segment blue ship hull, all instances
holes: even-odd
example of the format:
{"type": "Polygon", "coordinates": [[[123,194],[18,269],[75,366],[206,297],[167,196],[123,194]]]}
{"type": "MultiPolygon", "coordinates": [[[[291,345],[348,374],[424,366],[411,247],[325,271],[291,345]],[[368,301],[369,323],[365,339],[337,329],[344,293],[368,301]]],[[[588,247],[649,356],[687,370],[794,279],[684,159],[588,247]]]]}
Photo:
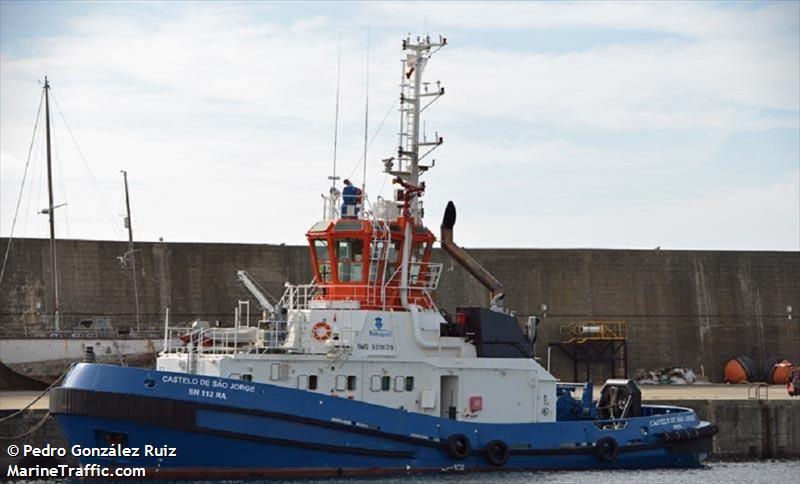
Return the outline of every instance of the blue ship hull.
{"type": "Polygon", "coordinates": [[[63,386],[52,391],[51,408],[71,446],[90,448],[123,447],[141,449],[137,457],[82,456],[81,464],[146,467],[150,477],[179,478],[228,478],[382,474],[484,470],[625,469],[697,466],[709,455],[714,426],[698,420],[693,411],[684,408],[644,406],[642,416],[618,421],[577,420],[548,423],[491,424],[445,419],[311,392],[236,380],[94,364],[79,364],[69,373],[63,386]],[[503,464],[491,459],[486,446],[498,440],[508,447],[507,459],[503,464]],[[465,455],[455,457],[448,441],[454,435],[470,441],[465,455]]]}

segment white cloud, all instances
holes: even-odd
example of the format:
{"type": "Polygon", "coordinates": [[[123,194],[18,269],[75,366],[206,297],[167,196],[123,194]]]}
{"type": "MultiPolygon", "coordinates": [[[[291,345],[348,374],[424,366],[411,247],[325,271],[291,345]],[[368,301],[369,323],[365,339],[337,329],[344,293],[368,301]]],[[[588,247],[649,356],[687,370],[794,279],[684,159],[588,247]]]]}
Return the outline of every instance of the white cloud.
{"type": "MultiPolygon", "coordinates": [[[[49,72],[57,97],[117,217],[122,210],[119,168],[130,172],[138,237],[146,239],[272,242],[298,242],[321,210],[320,194],[330,169],[337,46],[341,32],[343,79],[339,171],[348,176],[361,153],[365,25],[381,26],[372,30],[370,90],[373,129],[397,95],[399,38],[405,31],[406,5],[366,4],[352,18],[331,18],[308,12],[289,21],[241,7],[194,5],[152,21],[102,12],[73,19],[68,31],[53,38],[33,39],[29,54],[0,52],[1,230],[7,236],[21,171],[16,168],[26,152],[38,92],[35,80],[49,72]]],[[[448,95],[432,108],[427,131],[440,130],[448,142],[436,153],[439,163],[429,176],[431,209],[480,189],[480,180],[502,193],[560,185],[547,195],[572,197],[599,176],[675,166],[676,171],[708,162],[733,133],[800,128],[800,65],[795,4],[768,6],[747,11],[698,3],[457,4],[414,5],[425,11],[431,28],[452,29],[451,44],[438,55],[428,74],[444,81],[448,95]],[[493,31],[576,28],[664,32],[677,35],[644,43],[607,43],[579,50],[535,51],[497,42],[480,45],[493,31]],[[581,140],[581,134],[648,132],[673,133],[669,146],[598,146],[581,140]],[[531,136],[511,142],[496,136],[505,127],[531,136]],[[508,167],[497,172],[511,179],[481,176],[496,161],[508,167]],[[535,132],[538,125],[561,133],[549,139],[535,132]],[[487,126],[486,136],[473,134],[487,126]]],[[[701,241],[709,248],[725,246],[724,213],[742,213],[738,204],[694,200],[685,207],[680,199],[638,202],[657,212],[652,203],[665,203],[661,217],[681,227],[689,206],[702,207],[714,215],[706,224],[696,223],[697,238],[689,238],[690,230],[660,232],[644,215],[625,214],[651,231],[622,240],[601,237],[591,230],[571,230],[598,219],[621,229],[625,225],[619,215],[600,214],[539,220],[552,228],[552,245],[638,245],[673,234],[676,245],[701,241]]],[[[59,140],[72,217],[71,235],[81,237],[114,237],[65,132],[59,140]]],[[[474,239],[478,244],[538,245],[538,238],[505,229],[514,218],[483,218],[474,239]]],[[[376,160],[394,153],[397,123],[393,112],[370,154],[369,182],[385,179],[376,160]]],[[[796,211],[778,210],[758,222],[777,248],[795,247],[779,231],[800,218],[796,211]]],[[[717,185],[708,188],[720,197],[755,196],[742,188],[717,185]]],[[[772,184],[751,189],[784,195],[763,199],[776,206],[787,196],[772,184]]],[[[744,249],[770,240],[740,239],[744,249]]],[[[547,203],[539,198],[522,196],[529,203],[547,203]]],[[[29,228],[36,225],[37,216],[29,214],[29,228]]]]}

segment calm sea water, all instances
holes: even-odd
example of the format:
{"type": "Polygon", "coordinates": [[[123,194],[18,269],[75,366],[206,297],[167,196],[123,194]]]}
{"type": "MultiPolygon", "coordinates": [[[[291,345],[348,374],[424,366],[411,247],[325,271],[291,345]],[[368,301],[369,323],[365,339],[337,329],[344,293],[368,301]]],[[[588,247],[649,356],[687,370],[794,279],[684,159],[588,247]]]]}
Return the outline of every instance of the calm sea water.
{"type": "MultiPolygon", "coordinates": [[[[468,473],[455,475],[411,476],[366,479],[361,478],[282,481],[288,484],[296,484],[300,481],[304,484],[501,484],[552,483],[577,484],[581,483],[604,484],[622,483],[627,484],[655,483],[680,484],[714,483],[718,484],[739,483],[800,484],[800,461],[780,461],[731,462],[714,462],[697,469],[685,470],[610,471],[570,472],[548,472],[468,473]]],[[[229,484],[251,483],[254,481],[225,481],[229,484]]]]}
{"type": "MultiPolygon", "coordinates": [[[[448,475],[410,476],[383,478],[369,478],[324,479],[277,481],[261,481],[266,483],[305,484],[525,484],[529,483],[598,484],[646,484],[650,483],[667,484],[694,484],[703,483],[726,484],[733,483],[800,484],[800,461],[779,460],[781,461],[724,462],[709,463],[698,469],[684,470],[609,471],[565,472],[519,472],[497,473],[469,473],[448,475]]],[[[197,481],[197,484],[206,484],[210,482],[222,482],[226,484],[252,484],[259,481],[197,481]]],[[[153,480],[153,484],[192,484],[185,481],[174,483],[153,480]]]]}

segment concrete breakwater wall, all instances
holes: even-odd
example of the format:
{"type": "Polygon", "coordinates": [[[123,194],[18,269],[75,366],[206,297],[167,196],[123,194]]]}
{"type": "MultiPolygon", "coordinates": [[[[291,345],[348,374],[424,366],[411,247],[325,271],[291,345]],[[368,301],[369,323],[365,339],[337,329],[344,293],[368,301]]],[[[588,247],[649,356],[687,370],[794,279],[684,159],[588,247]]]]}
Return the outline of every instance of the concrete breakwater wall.
{"type": "MultiPolygon", "coordinates": [[[[477,249],[469,251],[507,287],[507,307],[517,312],[520,321],[548,306],[537,343],[537,355],[544,357],[548,342],[558,342],[561,324],[587,320],[627,320],[629,371],[682,365],[704,373],[713,381],[720,381],[723,363],[732,356],[747,355],[760,360],[779,354],[800,363],[800,252],[595,250],[591,249],[477,249]],[[793,319],[788,318],[787,306],[793,306],[793,319]]],[[[245,269],[276,298],[282,294],[284,282],[307,283],[312,279],[307,246],[195,243],[137,243],[137,277],[143,326],[160,330],[165,310],[169,308],[172,322],[187,322],[196,318],[231,322],[237,299],[251,299],[253,313],[258,313],[256,302],[237,281],[236,270],[245,269]]],[[[107,316],[117,327],[133,326],[134,301],[131,273],[117,259],[128,250],[124,242],[65,240],[57,242],[61,306],[67,328],[88,316],[107,316]]],[[[47,315],[53,307],[48,240],[39,239],[14,239],[7,272],[0,288],[0,335],[50,329],[47,315]]],[[[445,264],[436,302],[451,313],[456,306],[487,305],[487,292],[443,252],[436,250],[434,259],[445,264]]],[[[564,379],[572,379],[572,365],[563,355],[553,354],[553,373],[564,379]]],[[[607,370],[592,375],[596,380],[607,376],[607,370]]],[[[9,239],[0,239],[0,247],[5,248],[9,239]]]]}

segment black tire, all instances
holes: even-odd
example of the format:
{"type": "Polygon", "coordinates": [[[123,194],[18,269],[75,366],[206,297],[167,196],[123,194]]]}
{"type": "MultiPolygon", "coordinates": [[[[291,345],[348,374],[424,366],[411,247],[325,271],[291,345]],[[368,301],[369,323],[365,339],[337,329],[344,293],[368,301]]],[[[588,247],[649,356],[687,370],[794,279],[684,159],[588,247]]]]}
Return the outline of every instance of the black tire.
{"type": "Polygon", "coordinates": [[[605,437],[598,440],[595,445],[595,452],[600,459],[606,462],[610,462],[616,459],[620,450],[617,441],[611,437],[605,437]]]}
{"type": "Polygon", "coordinates": [[[471,452],[471,445],[467,437],[462,434],[453,434],[446,440],[446,448],[448,453],[454,458],[460,460],[467,458],[471,452]]]}
{"type": "Polygon", "coordinates": [[[492,440],[485,446],[486,458],[489,463],[495,466],[504,466],[510,457],[510,450],[507,444],[500,440],[492,440]]]}

